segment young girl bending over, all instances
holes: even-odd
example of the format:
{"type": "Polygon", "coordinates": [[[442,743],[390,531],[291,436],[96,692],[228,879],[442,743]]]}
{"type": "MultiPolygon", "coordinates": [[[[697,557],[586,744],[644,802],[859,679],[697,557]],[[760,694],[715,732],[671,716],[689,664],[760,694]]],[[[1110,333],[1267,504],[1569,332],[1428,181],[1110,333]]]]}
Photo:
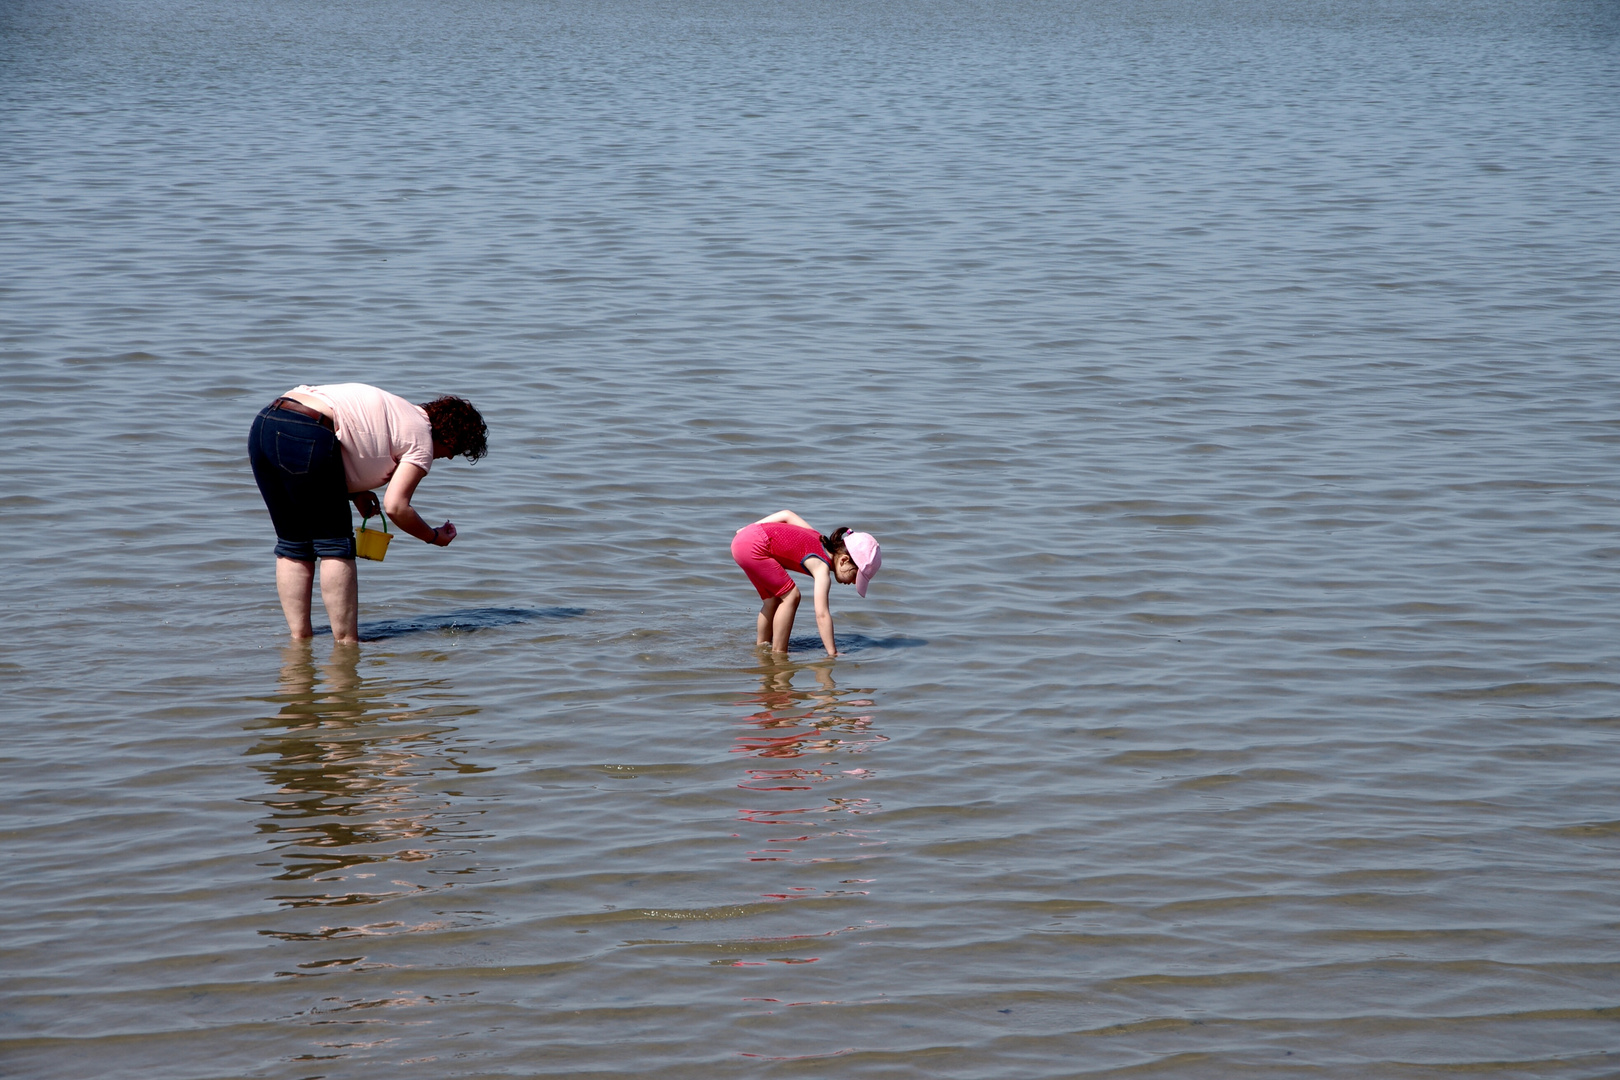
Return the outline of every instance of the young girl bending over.
{"type": "Polygon", "coordinates": [[[864,597],[871,578],[881,566],[880,544],[869,534],[840,527],[829,536],[820,536],[805,520],[785,509],[739,529],[732,543],[731,554],[756,588],[763,602],[757,621],[756,646],[769,644],[773,652],[786,653],[800,597],[798,586],[788,577],[788,571],[807,574],[814,580],[814,600],[818,630],[829,658],[837,655],[829,598],[831,580],[855,585],[858,595],[864,597]]]}

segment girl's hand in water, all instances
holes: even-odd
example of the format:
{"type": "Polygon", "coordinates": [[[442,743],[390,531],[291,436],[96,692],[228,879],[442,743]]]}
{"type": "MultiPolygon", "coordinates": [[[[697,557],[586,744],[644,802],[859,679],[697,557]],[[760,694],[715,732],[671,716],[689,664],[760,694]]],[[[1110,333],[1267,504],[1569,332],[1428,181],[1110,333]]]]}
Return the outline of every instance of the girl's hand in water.
{"type": "Polygon", "coordinates": [[[457,529],[451,522],[447,521],[442,525],[434,530],[434,537],[431,542],[436,546],[447,547],[457,536],[457,529]]]}

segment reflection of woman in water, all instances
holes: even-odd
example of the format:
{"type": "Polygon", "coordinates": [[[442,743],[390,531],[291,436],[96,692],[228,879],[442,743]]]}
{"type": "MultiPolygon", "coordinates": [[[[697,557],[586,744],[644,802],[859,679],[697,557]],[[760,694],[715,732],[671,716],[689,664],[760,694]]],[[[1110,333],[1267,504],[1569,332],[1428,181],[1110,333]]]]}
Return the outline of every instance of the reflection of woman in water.
{"type": "Polygon", "coordinates": [[[731,549],[734,558],[753,583],[763,602],[757,620],[756,645],[769,645],[773,652],[786,653],[800,597],[799,588],[788,575],[788,571],[810,575],[814,582],[814,603],[818,630],[829,658],[837,655],[829,598],[831,581],[855,585],[858,595],[864,597],[871,578],[881,566],[880,544],[869,534],[840,527],[829,536],[820,536],[803,518],[785,509],[737,530],[731,549]]]}
{"type": "MultiPolygon", "coordinates": [[[[444,863],[408,872],[403,865],[470,855],[467,841],[474,835],[435,783],[423,790],[424,778],[459,773],[465,764],[452,757],[457,728],[446,721],[443,701],[419,708],[401,704],[415,690],[440,687],[361,677],[358,646],[334,643],[329,661],[318,665],[307,640],[285,646],[278,694],[279,714],[253,724],[258,742],[248,751],[270,787],[259,799],[268,814],[258,827],[284,864],[276,881],[309,883],[280,890],[271,898],[286,907],[297,908],[375,904],[443,885],[444,863]],[[393,865],[374,879],[383,863],[393,865]]],[[[308,937],[302,929],[275,936],[308,937]]]]}
{"type": "Polygon", "coordinates": [[[295,387],[261,411],[253,423],[249,441],[250,461],[279,539],[275,547],[278,592],[291,635],[295,639],[311,637],[310,607],[317,557],[320,561],[321,589],[335,641],[358,641],[358,590],[350,500],[368,517],[383,511],[402,530],[434,546],[448,546],[458,535],[452,522],[433,528],[410,505],[414,492],[436,459],[463,456],[474,462],[486,453],[487,430],[480,414],[464,399],[446,396],[420,406],[363,383],[295,387]],[[388,485],[381,506],[373,490],[388,485]]]}

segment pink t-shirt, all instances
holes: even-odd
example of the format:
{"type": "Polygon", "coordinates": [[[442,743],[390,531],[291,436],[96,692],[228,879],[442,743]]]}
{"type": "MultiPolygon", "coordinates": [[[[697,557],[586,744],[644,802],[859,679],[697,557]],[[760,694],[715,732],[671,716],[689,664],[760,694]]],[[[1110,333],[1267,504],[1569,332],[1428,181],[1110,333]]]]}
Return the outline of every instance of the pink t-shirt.
{"type": "Polygon", "coordinates": [[[400,461],[410,462],[428,473],[434,460],[431,428],[426,411],[402,398],[366,384],[350,383],[318,386],[300,385],[293,392],[314,395],[327,403],[334,412],[336,435],[341,447],[349,492],[373,490],[390,481],[400,461]]]}

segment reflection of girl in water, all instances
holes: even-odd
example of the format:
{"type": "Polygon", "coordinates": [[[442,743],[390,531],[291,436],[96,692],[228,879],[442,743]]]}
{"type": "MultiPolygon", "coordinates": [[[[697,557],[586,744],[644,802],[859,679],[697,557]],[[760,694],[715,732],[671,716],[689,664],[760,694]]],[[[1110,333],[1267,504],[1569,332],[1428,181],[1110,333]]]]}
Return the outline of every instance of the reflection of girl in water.
{"type": "Polygon", "coordinates": [[[829,536],[820,536],[803,518],[785,509],[737,530],[731,549],[734,558],[753,583],[763,602],[757,620],[756,645],[769,645],[772,651],[786,654],[801,592],[787,572],[806,573],[814,580],[814,601],[818,630],[829,658],[837,655],[829,598],[831,581],[835,578],[842,584],[854,584],[859,595],[864,597],[871,578],[881,566],[880,544],[869,534],[840,527],[829,536]]]}

